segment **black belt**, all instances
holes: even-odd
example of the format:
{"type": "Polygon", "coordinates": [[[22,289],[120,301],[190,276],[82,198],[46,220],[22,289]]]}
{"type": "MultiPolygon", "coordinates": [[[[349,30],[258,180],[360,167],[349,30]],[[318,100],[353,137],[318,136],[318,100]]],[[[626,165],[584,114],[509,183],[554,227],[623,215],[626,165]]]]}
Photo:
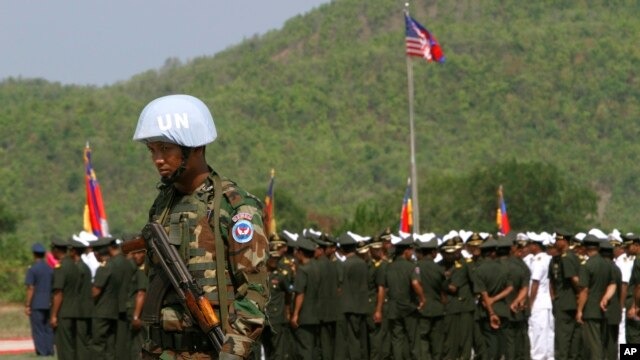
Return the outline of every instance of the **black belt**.
{"type": "Polygon", "coordinates": [[[163,349],[169,349],[177,351],[202,352],[209,352],[215,350],[209,339],[203,332],[197,329],[187,329],[182,332],[168,332],[163,330],[158,326],[149,326],[149,338],[163,349]]]}

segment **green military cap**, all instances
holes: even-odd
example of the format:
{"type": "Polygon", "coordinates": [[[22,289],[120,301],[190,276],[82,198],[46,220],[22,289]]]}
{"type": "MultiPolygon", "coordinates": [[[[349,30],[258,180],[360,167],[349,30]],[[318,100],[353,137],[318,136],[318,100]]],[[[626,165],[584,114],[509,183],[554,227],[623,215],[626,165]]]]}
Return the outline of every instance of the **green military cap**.
{"type": "Polygon", "coordinates": [[[115,239],[111,237],[99,237],[98,240],[92,243],[92,247],[95,249],[98,249],[110,246],[114,243],[115,239]]]}
{"type": "Polygon", "coordinates": [[[370,245],[368,241],[358,241],[356,245],[356,250],[357,252],[362,254],[368,252],[370,247],[370,245]]]}
{"type": "Polygon", "coordinates": [[[603,250],[612,250],[613,248],[619,246],[613,244],[609,241],[601,241],[599,244],[599,248],[603,250]]]}
{"type": "Polygon", "coordinates": [[[331,243],[327,241],[324,240],[324,237],[322,232],[313,230],[314,229],[304,229],[302,233],[302,236],[310,240],[318,245],[322,247],[326,247],[331,245],[331,243]]]}
{"type": "Polygon", "coordinates": [[[382,238],[381,238],[378,236],[377,236],[373,238],[372,239],[369,244],[370,249],[371,248],[378,249],[383,247],[384,245],[382,238]]]}
{"type": "Polygon", "coordinates": [[[627,246],[635,242],[640,242],[640,236],[635,234],[631,232],[628,233],[620,235],[623,241],[623,245],[627,246]]]}
{"type": "Polygon", "coordinates": [[[335,237],[328,233],[323,233],[322,238],[323,240],[327,242],[331,245],[337,245],[337,241],[335,237]]]}
{"type": "Polygon", "coordinates": [[[288,243],[284,240],[280,238],[279,234],[275,233],[274,233],[269,236],[269,242],[270,248],[272,245],[277,247],[286,246],[287,244],[288,243]]]}
{"type": "Polygon", "coordinates": [[[337,239],[337,241],[340,246],[344,246],[355,245],[357,244],[356,238],[353,233],[349,232],[348,232],[341,234],[337,239]]]}
{"type": "Polygon", "coordinates": [[[610,243],[612,247],[617,247],[622,245],[623,244],[623,240],[621,235],[619,231],[615,230],[610,234],[608,235],[608,239],[609,245],[610,243]]]}
{"type": "Polygon", "coordinates": [[[56,247],[68,247],[69,245],[68,239],[67,241],[66,239],[59,237],[55,237],[51,239],[51,244],[56,247]]]}
{"type": "Polygon", "coordinates": [[[386,227],[378,236],[374,237],[381,242],[386,241],[391,241],[391,232],[389,227],[386,227]]]}
{"type": "Polygon", "coordinates": [[[459,249],[458,248],[454,239],[452,238],[445,239],[444,238],[442,242],[440,245],[440,249],[445,252],[450,253],[454,252],[459,249]]]}
{"type": "Polygon", "coordinates": [[[295,243],[295,247],[296,247],[303,250],[310,251],[316,251],[314,250],[319,246],[312,241],[304,237],[300,237],[295,243]]]}
{"type": "Polygon", "coordinates": [[[438,247],[438,239],[435,234],[425,234],[421,235],[414,235],[414,238],[415,246],[420,249],[432,250],[436,250],[438,247]]]}
{"type": "Polygon", "coordinates": [[[517,240],[517,233],[513,231],[510,231],[510,232],[504,235],[504,241],[507,242],[505,241],[511,242],[511,244],[515,243],[517,240]]]}
{"type": "MultiPolygon", "coordinates": [[[[514,243],[514,237],[509,237],[507,233],[507,236],[503,236],[498,238],[496,242],[496,248],[511,248],[514,243]]],[[[512,235],[512,232],[508,233],[512,235]]]]}
{"type": "Polygon", "coordinates": [[[287,246],[292,247],[296,247],[296,244],[299,238],[299,234],[290,232],[286,230],[282,230],[284,231],[281,231],[279,237],[285,242],[287,246]]]}
{"type": "Polygon", "coordinates": [[[69,246],[75,249],[86,249],[88,246],[89,248],[89,243],[84,241],[73,239],[75,238],[72,238],[68,240],[69,246]]]}
{"type": "Polygon", "coordinates": [[[556,229],[555,232],[555,239],[556,241],[560,240],[564,240],[569,241],[574,237],[574,234],[564,229],[556,229]]]}
{"type": "Polygon", "coordinates": [[[468,238],[467,243],[468,245],[475,246],[481,246],[484,241],[484,240],[478,232],[473,232],[473,234],[468,238]]]}
{"type": "Polygon", "coordinates": [[[479,247],[482,249],[493,249],[497,248],[498,244],[498,243],[495,239],[491,238],[489,239],[488,239],[479,247]]]}
{"type": "Polygon", "coordinates": [[[393,245],[397,247],[409,247],[413,245],[413,240],[412,236],[405,236],[404,238],[399,236],[391,235],[391,240],[390,240],[392,244],[393,245]]]}
{"type": "Polygon", "coordinates": [[[606,242],[596,236],[591,234],[587,234],[582,240],[582,243],[586,246],[600,246],[601,243],[606,242]]]}

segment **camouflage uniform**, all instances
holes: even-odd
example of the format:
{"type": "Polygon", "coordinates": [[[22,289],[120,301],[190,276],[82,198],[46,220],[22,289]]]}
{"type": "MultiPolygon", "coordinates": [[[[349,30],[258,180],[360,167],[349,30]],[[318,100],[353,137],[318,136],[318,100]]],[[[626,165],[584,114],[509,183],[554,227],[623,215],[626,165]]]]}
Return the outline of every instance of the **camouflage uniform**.
{"type": "MultiPolygon", "coordinates": [[[[215,216],[219,216],[220,232],[225,251],[225,274],[227,286],[228,318],[226,324],[222,318],[225,337],[222,352],[245,358],[249,356],[254,342],[259,338],[265,323],[264,307],[268,297],[266,262],[268,247],[262,224],[260,201],[240,188],[230,180],[222,178],[222,194],[214,194],[214,179],[220,177],[210,168],[210,174],[203,184],[191,194],[181,194],[171,185],[161,186],[159,194],[150,210],[149,221],[159,222],[165,227],[171,243],[176,245],[192,275],[203,288],[215,311],[219,314],[220,306],[216,268],[216,241],[213,227],[215,216]],[[213,214],[213,196],[222,196],[219,214],[213,214]]],[[[143,346],[144,355],[153,358],[159,357],[162,353],[179,358],[218,358],[215,352],[206,339],[206,335],[193,323],[181,305],[176,293],[171,289],[164,296],[160,324],[145,324],[150,335],[143,346]]],[[[151,296],[157,271],[162,271],[149,250],[147,260],[150,266],[148,296],[151,296]]]]}

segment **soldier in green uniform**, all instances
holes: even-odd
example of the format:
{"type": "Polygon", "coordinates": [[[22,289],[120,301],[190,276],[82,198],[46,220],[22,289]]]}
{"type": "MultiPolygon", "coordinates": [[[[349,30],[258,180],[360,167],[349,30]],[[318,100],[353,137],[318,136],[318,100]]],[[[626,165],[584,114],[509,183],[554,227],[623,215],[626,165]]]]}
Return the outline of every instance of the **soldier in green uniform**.
{"type": "Polygon", "coordinates": [[[417,269],[419,269],[420,280],[426,299],[426,304],[420,311],[417,328],[417,358],[426,360],[433,359],[435,360],[443,358],[442,349],[442,344],[444,340],[444,335],[442,331],[444,318],[444,308],[443,299],[446,298],[444,286],[445,281],[444,270],[434,262],[437,252],[437,239],[435,236],[430,239],[426,238],[416,242],[417,251],[416,252],[418,260],[417,265],[417,269]]]}
{"type": "Polygon", "coordinates": [[[319,328],[319,340],[320,354],[322,359],[334,359],[336,335],[336,322],[339,316],[338,291],[338,276],[336,264],[330,261],[324,251],[333,244],[324,240],[322,232],[316,231],[312,229],[305,229],[302,235],[307,239],[312,241],[317,244],[315,260],[319,269],[322,280],[320,284],[318,316],[320,321],[319,328]]]}
{"type": "Polygon", "coordinates": [[[313,257],[317,245],[304,237],[300,237],[296,242],[297,247],[295,251],[296,258],[299,263],[296,272],[294,283],[294,289],[295,295],[292,314],[290,322],[292,328],[295,341],[295,359],[306,360],[315,359],[314,355],[318,333],[318,327],[320,322],[318,314],[319,303],[319,292],[321,279],[320,272],[317,262],[313,257]]]}
{"type": "Polygon", "coordinates": [[[368,302],[367,282],[368,272],[368,268],[364,260],[360,257],[356,255],[356,247],[358,243],[364,243],[364,239],[358,235],[348,232],[341,235],[338,239],[339,244],[343,254],[346,258],[343,264],[343,271],[342,282],[338,284],[341,294],[341,303],[340,307],[346,324],[346,329],[345,338],[348,345],[344,359],[356,360],[368,358],[367,334],[366,329],[366,313],[368,302]]]}
{"type": "Polygon", "coordinates": [[[135,265],[128,261],[122,252],[120,246],[122,239],[116,238],[111,243],[108,249],[110,261],[112,268],[112,276],[118,279],[114,280],[119,284],[118,291],[118,313],[115,342],[116,356],[119,359],[124,359],[128,357],[130,353],[130,321],[127,317],[127,302],[129,295],[129,287],[130,281],[136,269],[135,265]]]}
{"type": "Polygon", "coordinates": [[[555,247],[558,254],[551,259],[549,273],[553,306],[555,337],[554,341],[555,355],[555,359],[559,360],[579,358],[581,351],[581,335],[578,324],[576,321],[577,298],[579,278],[580,263],[577,257],[569,248],[569,242],[572,236],[571,234],[560,230],[556,232],[556,238],[555,247]]]}
{"type": "Polygon", "coordinates": [[[418,313],[425,305],[425,297],[415,265],[412,260],[413,252],[413,240],[411,236],[404,239],[393,236],[391,242],[395,248],[395,254],[393,262],[388,265],[385,280],[385,286],[388,297],[388,303],[390,330],[393,356],[396,359],[417,359],[416,333],[418,313]]]}
{"type": "Polygon", "coordinates": [[[385,285],[385,279],[387,266],[390,262],[386,257],[383,246],[384,238],[391,238],[389,233],[383,232],[370,243],[370,257],[368,274],[369,304],[368,328],[369,334],[368,340],[369,344],[369,352],[370,360],[387,360],[391,358],[391,344],[389,339],[388,324],[388,312],[386,308],[385,285]]]}
{"type": "MultiPolygon", "coordinates": [[[[471,257],[463,259],[458,255],[462,264],[467,267],[469,278],[480,264],[481,258],[481,252],[480,247],[486,239],[477,232],[473,232],[464,243],[464,247],[471,256],[471,257]]],[[[484,338],[482,334],[478,320],[479,314],[476,309],[474,316],[472,335],[472,346],[475,359],[476,358],[481,358],[486,355],[486,348],[484,338]]],[[[454,241],[458,239],[457,237],[453,237],[454,241]]],[[[489,237],[489,234],[484,234],[485,236],[489,237]]]]}
{"type": "MultiPolygon", "coordinates": [[[[481,245],[482,261],[473,274],[473,291],[481,297],[478,306],[480,316],[479,325],[485,341],[486,347],[486,358],[498,360],[503,356],[505,356],[506,342],[504,331],[509,315],[509,305],[505,299],[513,290],[513,286],[509,277],[508,270],[506,266],[496,259],[496,250],[499,243],[491,238],[481,245]]],[[[510,249],[510,245],[505,249],[510,249]]]]}
{"type": "Polygon", "coordinates": [[[120,277],[114,276],[114,267],[109,255],[109,249],[114,239],[106,237],[102,237],[93,243],[94,253],[100,264],[96,272],[92,290],[92,294],[95,304],[92,322],[92,331],[93,335],[92,348],[96,359],[116,359],[116,350],[115,345],[117,333],[118,310],[119,292],[122,285],[120,277]]]}
{"type": "Polygon", "coordinates": [[[618,345],[619,329],[622,318],[622,308],[620,291],[622,283],[622,274],[620,268],[614,263],[614,249],[620,247],[622,242],[615,239],[611,239],[607,241],[600,242],[600,254],[607,262],[611,268],[611,271],[616,288],[612,296],[605,305],[604,314],[606,320],[603,323],[604,328],[603,335],[604,349],[603,347],[604,358],[611,360],[618,360],[618,345]]]}
{"type": "Polygon", "coordinates": [[[453,237],[444,238],[440,247],[443,259],[440,263],[445,273],[445,289],[447,297],[444,320],[444,332],[446,336],[443,346],[443,359],[470,359],[473,339],[475,304],[475,298],[472,292],[472,285],[470,279],[470,272],[474,267],[468,266],[466,262],[461,260],[460,248],[453,237]]]}
{"type": "Polygon", "coordinates": [[[73,360],[77,359],[76,346],[76,341],[77,335],[75,318],[76,320],[78,307],[77,294],[79,279],[80,278],[78,268],[71,257],[68,254],[68,242],[63,239],[56,238],[52,240],[52,254],[59,262],[55,267],[53,272],[52,289],[53,293],[52,297],[51,314],[50,323],[54,331],[57,356],[59,360],[73,360]]]}
{"type": "Polygon", "coordinates": [[[76,351],[78,359],[90,359],[93,355],[91,347],[92,335],[92,319],[94,308],[92,293],[92,276],[89,268],[80,257],[88,247],[88,243],[81,242],[70,238],[69,243],[71,247],[71,257],[77,266],[79,275],[77,291],[77,316],[75,320],[76,324],[76,351]]]}
{"type": "Polygon", "coordinates": [[[515,233],[511,232],[514,236],[506,236],[498,241],[497,254],[499,261],[503,268],[506,268],[513,290],[507,295],[506,300],[509,310],[507,321],[504,325],[505,342],[506,346],[505,355],[507,359],[526,359],[530,358],[530,346],[528,332],[528,316],[527,318],[528,305],[527,300],[529,288],[529,282],[531,278],[531,271],[517,254],[517,246],[515,242],[515,233]]]}
{"type": "MultiPolygon", "coordinates": [[[[244,359],[249,357],[254,344],[260,336],[265,323],[264,307],[268,297],[268,277],[266,266],[268,243],[262,225],[262,204],[259,199],[243,190],[235,182],[220,176],[206,161],[206,145],[214,141],[218,135],[209,109],[200,99],[186,95],[171,95],[156,99],[148,104],[141,113],[133,139],[144,143],[149,151],[151,159],[160,176],[159,192],[149,212],[148,221],[161,224],[168,233],[169,242],[174,245],[195,281],[200,284],[214,311],[218,312],[225,338],[220,354],[215,353],[213,345],[202,330],[192,322],[176,292],[171,288],[159,299],[148,297],[143,309],[144,326],[149,335],[143,347],[143,357],[155,359],[165,355],[181,358],[196,358],[244,359]],[[160,313],[145,317],[147,310],[151,311],[154,301],[163,301],[160,313]]],[[[149,282],[148,295],[165,285],[158,273],[164,271],[150,250],[147,255],[149,282]]]]}
{"type": "Polygon", "coordinates": [[[582,329],[585,348],[585,354],[591,359],[604,359],[604,339],[602,338],[603,326],[606,322],[605,321],[604,311],[609,299],[614,295],[616,287],[612,268],[603,257],[599,255],[599,246],[602,240],[592,235],[587,235],[583,241],[584,246],[589,259],[581,263],[580,269],[579,282],[580,290],[578,296],[577,304],[576,321],[582,325],[582,329]]]}
{"type": "Polygon", "coordinates": [[[268,319],[268,324],[263,334],[263,342],[266,358],[270,360],[283,360],[289,357],[285,345],[284,329],[287,325],[290,318],[290,311],[288,302],[285,301],[289,291],[288,287],[287,276],[278,268],[278,264],[281,259],[282,255],[277,249],[283,245],[272,241],[270,245],[270,256],[267,262],[267,267],[269,272],[270,298],[265,307],[266,314],[268,319]]]}
{"type": "Polygon", "coordinates": [[[128,286],[128,295],[126,305],[126,315],[130,325],[128,332],[128,344],[127,342],[129,360],[140,359],[142,346],[144,339],[144,335],[142,331],[142,327],[141,314],[146,295],[147,283],[147,279],[144,270],[144,263],[146,255],[146,249],[131,252],[128,259],[135,270],[131,276],[128,286]]]}

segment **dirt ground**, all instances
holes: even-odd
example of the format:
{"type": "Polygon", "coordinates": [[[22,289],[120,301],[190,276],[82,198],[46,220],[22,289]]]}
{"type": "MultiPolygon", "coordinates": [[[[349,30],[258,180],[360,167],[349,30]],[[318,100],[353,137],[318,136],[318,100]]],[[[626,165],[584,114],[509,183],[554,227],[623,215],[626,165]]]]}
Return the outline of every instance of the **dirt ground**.
{"type": "Polygon", "coordinates": [[[28,318],[24,312],[24,307],[22,304],[10,303],[0,303],[0,339],[5,338],[22,338],[31,336],[31,332],[28,318]]]}

